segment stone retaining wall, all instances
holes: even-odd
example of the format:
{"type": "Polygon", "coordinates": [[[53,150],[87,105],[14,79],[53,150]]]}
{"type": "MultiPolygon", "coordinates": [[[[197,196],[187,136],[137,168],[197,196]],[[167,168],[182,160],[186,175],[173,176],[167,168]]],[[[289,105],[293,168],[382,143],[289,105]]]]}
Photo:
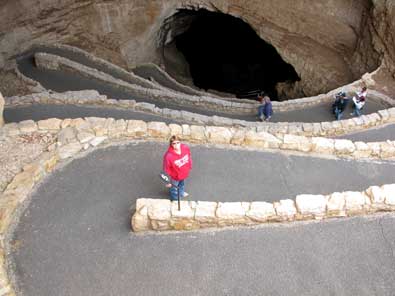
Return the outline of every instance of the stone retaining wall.
{"type": "Polygon", "coordinates": [[[219,228],[229,226],[250,226],[272,222],[285,222],[362,215],[383,211],[395,211],[395,183],[381,186],[372,186],[361,192],[348,191],[344,192],[337,192],[327,195],[317,195],[305,194],[297,195],[295,199],[287,199],[274,202],[218,202],[196,201],[181,201],[181,206],[179,211],[177,202],[163,199],[153,199],[141,198],[136,201],[136,210],[131,219],[131,225],[134,232],[157,231],[167,231],[176,230],[180,231],[210,228],[219,228]]]}
{"type": "Polygon", "coordinates": [[[7,135],[15,135],[38,132],[51,131],[58,135],[58,148],[68,155],[68,143],[71,148],[87,149],[91,146],[97,146],[99,142],[115,139],[127,139],[157,140],[167,142],[170,136],[175,134],[192,143],[226,145],[239,146],[262,150],[271,149],[277,149],[302,153],[307,153],[357,159],[367,158],[378,159],[391,159],[395,157],[395,141],[375,142],[354,142],[344,139],[332,139],[320,137],[310,137],[285,134],[277,135],[255,128],[233,128],[214,126],[207,126],[168,124],[161,122],[146,122],[139,120],[129,120],[108,118],[88,117],[87,118],[67,119],[62,120],[56,118],[38,121],[26,120],[19,123],[13,123],[7,124],[2,128],[2,132],[7,135]]]}
{"type": "Polygon", "coordinates": [[[46,104],[72,104],[95,105],[116,107],[149,113],[180,121],[200,125],[209,125],[247,128],[257,131],[262,131],[270,133],[277,136],[282,136],[286,134],[300,136],[331,137],[359,131],[391,123],[395,123],[395,108],[391,108],[355,118],[337,121],[316,123],[280,122],[282,123],[262,122],[252,122],[215,116],[207,116],[184,111],[174,110],[166,108],[161,109],[152,104],[142,102],[137,104],[135,100],[113,100],[101,95],[96,91],[87,91],[56,93],[45,92],[19,97],[13,97],[5,98],[6,106],[11,106],[26,105],[35,103],[46,104]]]}
{"type": "MultiPolygon", "coordinates": [[[[252,129],[230,128],[225,127],[167,124],[160,122],[146,122],[138,120],[116,120],[112,118],[89,117],[89,118],[66,119],[62,120],[54,118],[36,122],[29,120],[4,125],[0,130],[1,136],[10,137],[21,135],[49,134],[58,140],[53,144],[33,162],[25,166],[22,171],[15,176],[0,195],[0,295],[14,295],[6,270],[6,236],[18,208],[29,196],[35,185],[44,177],[53,171],[57,163],[71,158],[83,151],[91,151],[96,147],[106,144],[134,140],[150,140],[167,142],[170,135],[178,134],[187,142],[203,144],[221,144],[251,147],[257,149],[283,149],[293,151],[310,152],[356,158],[393,158],[395,154],[395,142],[381,142],[373,143],[353,142],[346,140],[334,140],[323,138],[312,138],[288,135],[277,137],[269,133],[252,129]]],[[[339,195],[335,193],[329,197],[302,195],[297,197],[295,206],[293,201],[287,200],[272,204],[260,203],[226,203],[182,202],[182,212],[172,212],[173,205],[168,201],[164,200],[152,203],[147,200],[139,200],[137,205],[138,213],[134,218],[134,226],[139,218],[139,226],[135,226],[137,231],[142,231],[145,221],[146,229],[166,230],[170,224],[175,229],[193,229],[212,225],[210,210],[218,219],[215,223],[221,226],[256,223],[263,219],[270,221],[278,221],[300,219],[307,217],[318,218],[366,213],[382,210],[394,210],[394,184],[380,187],[371,187],[364,193],[347,192],[339,195]],[[199,224],[186,222],[186,217],[198,218],[199,224]],[[162,206],[167,212],[162,214],[162,206]],[[145,217],[152,219],[148,223],[145,217]]]]}
{"type": "MultiPolygon", "coordinates": [[[[172,87],[169,87],[171,90],[176,91],[190,95],[206,96],[209,95],[213,97],[217,98],[218,96],[211,93],[210,94],[193,88],[186,85],[180,83],[173,78],[165,71],[157,65],[152,63],[148,63],[138,67],[145,67],[153,69],[152,71],[154,71],[164,79],[168,82],[167,83],[172,85],[172,87]]],[[[139,74],[137,73],[139,72],[134,69],[133,68],[133,72],[139,74]]]]}
{"type": "Polygon", "coordinates": [[[139,97],[148,97],[155,100],[167,103],[170,102],[175,104],[202,107],[229,113],[239,112],[240,113],[248,113],[252,112],[251,104],[232,102],[222,100],[215,98],[188,95],[176,92],[169,89],[149,89],[135,84],[131,84],[122,80],[114,78],[113,76],[85,66],[65,58],[47,53],[35,53],[35,59],[37,67],[44,69],[74,72],[84,76],[98,80],[118,88],[123,89],[139,97]]]}
{"type": "Polygon", "coordinates": [[[126,82],[139,85],[146,88],[159,89],[167,89],[164,87],[162,87],[131,72],[129,72],[122,68],[103,59],[97,57],[79,48],[67,45],[59,44],[37,44],[36,48],[45,52],[45,50],[57,49],[68,52],[72,54],[77,54],[82,56],[92,63],[97,65],[102,68],[104,68],[111,72],[115,73],[118,77],[126,82]]]}
{"type": "MultiPolygon", "coordinates": [[[[366,73],[361,79],[333,90],[327,93],[316,96],[297,99],[279,102],[275,101],[273,103],[273,107],[276,113],[277,112],[289,111],[303,109],[317,105],[327,103],[332,103],[334,94],[335,94],[341,90],[346,92],[351,96],[360,89],[362,85],[375,86],[374,75],[381,70],[381,66],[377,70],[371,73],[366,73]]],[[[200,96],[202,103],[212,104],[212,103],[216,104],[216,109],[231,113],[256,113],[256,109],[258,105],[257,101],[249,100],[242,100],[231,98],[208,97],[203,94],[200,96]],[[229,106],[229,102],[233,102],[232,108],[229,106]]],[[[93,62],[105,66],[112,71],[121,73],[124,77],[126,72],[130,75],[135,76],[119,67],[101,59],[100,59],[89,53],[77,48],[65,45],[41,45],[50,48],[58,48],[82,54],[93,62]]],[[[384,103],[390,106],[395,106],[395,100],[381,93],[371,90],[369,92],[369,99],[373,99],[384,103]]],[[[191,96],[192,100],[190,99],[188,94],[183,94],[184,96],[176,99],[181,103],[184,97],[187,102],[196,101],[196,96],[191,96]]],[[[163,87],[162,90],[169,91],[177,94],[178,93],[167,88],[163,87]]],[[[147,83],[151,83],[153,88],[157,88],[157,85],[145,80],[147,83]]],[[[124,81],[134,83],[127,79],[124,81]]],[[[136,83],[142,86],[144,84],[136,83]]]]}

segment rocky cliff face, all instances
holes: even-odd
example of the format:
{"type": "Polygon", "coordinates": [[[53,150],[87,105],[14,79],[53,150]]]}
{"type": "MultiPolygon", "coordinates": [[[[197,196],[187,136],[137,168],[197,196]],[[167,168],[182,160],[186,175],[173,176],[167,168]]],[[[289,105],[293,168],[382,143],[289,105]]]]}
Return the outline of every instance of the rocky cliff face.
{"type": "Polygon", "coordinates": [[[12,67],[13,56],[40,42],[63,43],[77,46],[122,66],[132,67],[140,63],[151,62],[163,64],[163,46],[171,41],[178,32],[185,31],[188,21],[180,21],[175,16],[179,9],[197,10],[202,9],[224,13],[240,18],[250,25],[262,39],[274,46],[283,59],[294,67],[301,81],[293,85],[282,85],[284,91],[293,92],[297,95],[312,95],[327,91],[358,78],[364,73],[375,69],[382,64],[384,69],[394,76],[395,70],[395,3],[391,0],[299,0],[252,0],[247,2],[238,0],[191,0],[187,1],[165,0],[58,0],[3,0],[0,5],[0,66],[4,68],[12,67]]]}
{"type": "Polygon", "coordinates": [[[395,78],[395,2],[390,0],[374,0],[373,2],[374,4],[371,13],[370,31],[372,38],[372,43],[376,50],[382,58],[381,60],[383,64],[395,78]]]}

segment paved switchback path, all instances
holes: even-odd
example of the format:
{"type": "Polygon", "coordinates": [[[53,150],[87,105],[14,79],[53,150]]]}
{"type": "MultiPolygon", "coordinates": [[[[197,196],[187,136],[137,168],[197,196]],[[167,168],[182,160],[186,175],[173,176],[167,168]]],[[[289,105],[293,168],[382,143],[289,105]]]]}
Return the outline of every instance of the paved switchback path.
{"type": "MultiPolygon", "coordinates": [[[[155,143],[135,143],[96,151],[65,166],[48,177],[32,196],[30,205],[22,216],[12,239],[13,251],[10,256],[15,265],[16,279],[22,295],[176,295],[392,295],[395,288],[394,259],[392,251],[395,239],[395,218],[391,215],[326,221],[315,223],[298,223],[287,226],[270,225],[257,229],[159,235],[136,235],[130,232],[130,207],[138,197],[165,197],[166,193],[157,175],[166,145],[155,143]]],[[[193,200],[219,200],[223,201],[262,200],[268,201],[294,197],[298,193],[326,193],[343,190],[362,190],[371,184],[393,183],[394,162],[374,163],[304,157],[253,151],[216,149],[203,146],[192,146],[194,168],[186,186],[193,200]]]]}
{"type": "MultiPolygon", "coordinates": [[[[61,119],[69,118],[98,117],[111,117],[117,119],[137,119],[147,121],[162,121],[168,123],[175,123],[182,124],[184,122],[145,113],[129,110],[106,107],[65,105],[34,105],[14,107],[7,107],[4,111],[4,119],[6,123],[17,122],[30,119],[36,121],[55,117],[61,119]]],[[[374,128],[356,133],[342,136],[338,138],[349,139],[355,141],[373,142],[378,141],[393,140],[395,133],[395,123],[378,128],[374,128]]]]}
{"type": "Polygon", "coordinates": [[[176,123],[180,124],[184,123],[173,119],[131,110],[111,107],[86,106],[76,105],[68,105],[37,104],[32,105],[13,107],[8,107],[4,109],[4,119],[6,123],[17,122],[25,120],[32,120],[37,121],[45,119],[54,118],[64,119],[69,118],[99,117],[130,120],[132,119],[136,120],[153,121],[159,121],[167,123],[176,123]]]}
{"type": "MultiPolygon", "coordinates": [[[[39,48],[18,59],[18,69],[25,75],[41,83],[47,89],[59,92],[83,90],[88,89],[94,89],[110,98],[117,99],[133,99],[139,102],[146,102],[154,104],[160,108],[167,108],[177,110],[183,110],[199,114],[210,116],[214,115],[249,121],[257,121],[256,115],[245,115],[231,114],[218,112],[204,108],[185,106],[181,104],[167,103],[160,102],[149,97],[137,96],[133,94],[97,80],[88,78],[78,74],[44,69],[39,69],[34,66],[33,55],[35,51],[41,52],[39,48]]],[[[331,104],[321,104],[306,109],[283,112],[276,112],[271,120],[274,122],[316,122],[331,121],[335,119],[331,111],[331,104]]],[[[95,68],[116,77],[116,74],[102,66],[94,63],[88,60],[80,54],[76,53],[71,53],[65,50],[42,48],[41,51],[59,55],[90,67],[95,68]]],[[[364,114],[372,113],[386,108],[384,105],[368,98],[366,105],[364,108],[364,114]]],[[[349,114],[352,111],[350,103],[344,115],[344,119],[351,118],[349,114]]]]}

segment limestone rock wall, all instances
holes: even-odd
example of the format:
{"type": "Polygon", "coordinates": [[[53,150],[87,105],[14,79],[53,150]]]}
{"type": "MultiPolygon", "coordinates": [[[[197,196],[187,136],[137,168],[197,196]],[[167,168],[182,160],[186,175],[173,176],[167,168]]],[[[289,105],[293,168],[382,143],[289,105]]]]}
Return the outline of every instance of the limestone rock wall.
{"type": "Polygon", "coordinates": [[[162,63],[161,55],[164,38],[171,38],[163,27],[164,23],[181,9],[197,10],[201,8],[225,13],[241,18],[252,26],[262,38],[273,45],[285,61],[293,65],[302,80],[287,91],[306,96],[324,92],[349,82],[367,71],[372,71],[383,62],[385,66],[391,73],[395,73],[394,58],[395,11],[393,1],[379,0],[302,0],[298,1],[288,0],[252,0],[247,2],[238,0],[192,0],[186,1],[166,0],[98,0],[63,0],[59,1],[43,0],[2,0],[0,6],[0,67],[11,67],[13,55],[28,49],[32,45],[38,42],[59,42],[77,46],[121,66],[133,67],[138,64],[147,62],[162,63]]]}
{"type": "Polygon", "coordinates": [[[250,226],[273,222],[288,222],[317,219],[317,220],[369,214],[384,211],[395,211],[395,184],[386,184],[382,186],[371,186],[367,190],[360,192],[355,191],[335,192],[326,196],[322,195],[301,194],[292,199],[283,199],[272,203],[264,202],[218,202],[196,201],[180,201],[180,210],[176,201],[171,202],[170,200],[141,198],[136,200],[136,210],[131,219],[132,230],[136,232],[151,231],[170,231],[174,230],[181,231],[209,228],[218,228],[230,226],[250,226]]]}
{"type": "Polygon", "coordinates": [[[390,0],[373,0],[374,5],[372,11],[372,22],[370,28],[372,32],[373,39],[373,43],[376,49],[380,54],[383,58],[383,63],[386,69],[388,69],[394,78],[395,76],[395,2],[390,0]]]}

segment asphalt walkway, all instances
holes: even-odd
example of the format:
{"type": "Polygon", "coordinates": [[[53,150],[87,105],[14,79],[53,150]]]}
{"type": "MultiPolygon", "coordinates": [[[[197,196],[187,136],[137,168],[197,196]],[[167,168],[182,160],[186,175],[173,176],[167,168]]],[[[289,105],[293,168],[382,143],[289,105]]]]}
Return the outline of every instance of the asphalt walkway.
{"type": "MultiPolygon", "coordinates": [[[[395,218],[391,215],[377,217],[330,220],[314,223],[298,223],[285,226],[268,225],[258,229],[229,230],[225,231],[143,236],[130,233],[130,208],[138,197],[151,197],[166,198],[166,192],[157,175],[166,145],[155,143],[136,143],[96,151],[81,159],[75,160],[47,178],[31,197],[31,203],[21,218],[12,240],[15,247],[10,256],[14,265],[15,276],[22,295],[99,295],[320,295],[393,295],[395,284],[393,248],[395,239],[395,218]]],[[[219,200],[224,201],[289,199],[300,193],[328,193],[338,190],[360,190],[370,185],[393,182],[394,162],[375,163],[294,156],[253,151],[235,151],[193,146],[194,168],[186,186],[193,200],[219,200]]]]}
{"type": "MultiPolygon", "coordinates": [[[[32,195],[30,204],[22,215],[11,240],[12,249],[9,255],[21,295],[176,295],[393,295],[395,284],[393,248],[395,244],[395,215],[387,215],[306,223],[297,223],[286,226],[270,225],[255,229],[236,229],[223,231],[141,236],[130,232],[130,208],[138,197],[166,198],[166,191],[158,176],[166,145],[148,142],[101,149],[71,163],[48,177],[32,195]]],[[[301,193],[326,194],[336,191],[353,190],[359,191],[370,186],[394,182],[395,162],[374,162],[316,158],[269,152],[221,149],[203,146],[192,146],[194,168],[186,185],[191,200],[246,201],[269,201],[292,198],[301,193]]],[[[143,98],[138,98],[97,81],[62,72],[41,70],[33,67],[31,56],[27,56],[19,61],[19,69],[28,76],[37,80],[49,89],[57,91],[95,89],[111,98],[151,102],[161,107],[186,110],[207,115],[222,115],[213,111],[174,105],[161,105],[143,98]]],[[[26,119],[38,120],[50,117],[67,118],[94,116],[134,119],[169,121],[158,116],[120,109],[66,105],[32,105],[5,109],[5,120],[10,123],[26,119]]],[[[275,121],[317,122],[333,120],[327,104],[306,109],[275,114],[275,121]]],[[[385,107],[368,102],[365,113],[374,112],[385,107]]],[[[393,125],[382,129],[382,139],[394,133],[393,125]]],[[[377,135],[377,131],[366,131],[364,141],[377,135]]],[[[233,114],[233,118],[255,121],[253,116],[241,117],[233,114]]],[[[84,62],[84,58],[77,55],[75,59],[84,62]]],[[[357,139],[364,133],[351,135],[357,139]]]]}
{"type": "MultiPolygon", "coordinates": [[[[133,99],[139,102],[145,102],[154,104],[160,108],[167,108],[177,110],[183,110],[199,114],[211,116],[215,115],[225,117],[250,121],[257,121],[256,115],[248,115],[230,114],[204,108],[186,106],[179,104],[161,102],[149,97],[137,96],[133,93],[129,91],[119,89],[115,87],[94,79],[85,77],[76,73],[65,72],[43,69],[39,69],[34,66],[33,55],[35,51],[41,51],[59,55],[75,61],[87,66],[92,67],[121,79],[117,74],[103,66],[95,64],[88,60],[80,54],[68,52],[64,50],[52,49],[38,48],[22,56],[18,60],[18,69],[26,76],[41,83],[46,88],[57,92],[74,91],[88,89],[94,89],[112,99],[133,99]]],[[[333,121],[334,117],[331,111],[331,103],[326,103],[304,109],[284,112],[276,112],[272,119],[273,122],[314,122],[333,121]]],[[[374,100],[368,100],[364,109],[364,115],[388,108],[384,105],[374,100]]],[[[345,112],[344,119],[351,118],[351,103],[345,112]]]]}
{"type": "MultiPolygon", "coordinates": [[[[176,123],[183,124],[184,122],[171,119],[157,115],[153,115],[146,113],[123,109],[119,109],[111,107],[84,106],[70,105],[43,105],[37,104],[35,105],[12,107],[6,107],[4,110],[4,119],[6,123],[14,122],[18,122],[31,119],[36,121],[55,117],[60,119],[71,118],[96,117],[111,117],[117,119],[137,119],[147,121],[160,121],[168,123],[176,123]]],[[[356,133],[346,135],[338,137],[355,141],[373,142],[378,141],[394,140],[395,132],[395,124],[391,124],[386,126],[366,130],[356,133]]]]}

